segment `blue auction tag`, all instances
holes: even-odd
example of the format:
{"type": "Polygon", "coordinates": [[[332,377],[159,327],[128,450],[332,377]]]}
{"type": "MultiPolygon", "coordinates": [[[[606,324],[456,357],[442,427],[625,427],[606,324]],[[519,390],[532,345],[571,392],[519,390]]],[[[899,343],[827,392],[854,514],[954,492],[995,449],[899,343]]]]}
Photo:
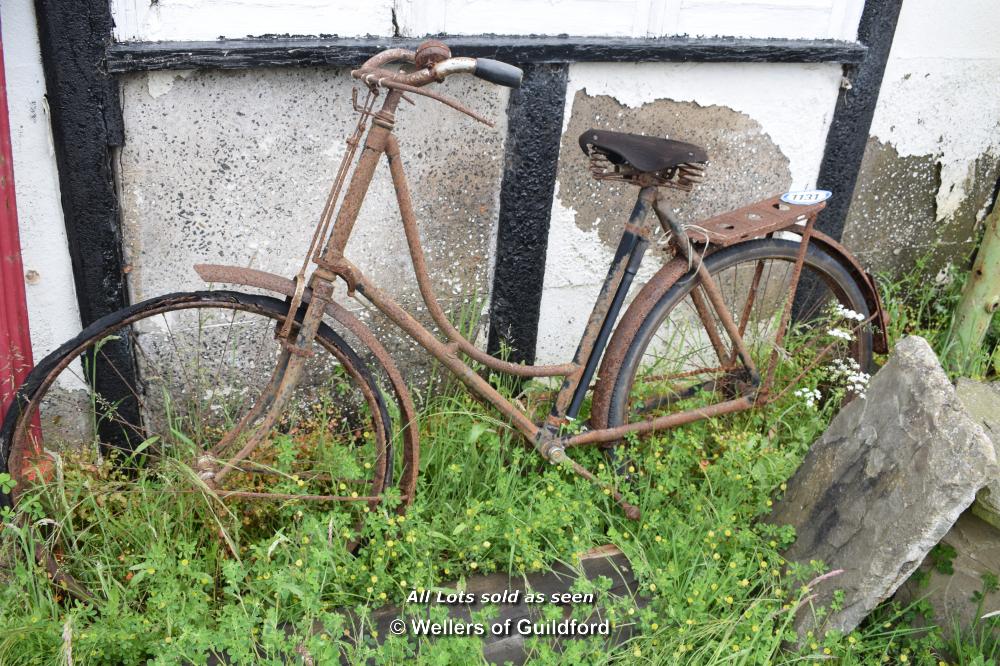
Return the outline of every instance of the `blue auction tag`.
{"type": "Polygon", "coordinates": [[[779,199],[783,202],[796,205],[810,205],[822,202],[828,199],[832,196],[832,192],[825,190],[805,190],[801,191],[792,191],[784,193],[779,199]]]}

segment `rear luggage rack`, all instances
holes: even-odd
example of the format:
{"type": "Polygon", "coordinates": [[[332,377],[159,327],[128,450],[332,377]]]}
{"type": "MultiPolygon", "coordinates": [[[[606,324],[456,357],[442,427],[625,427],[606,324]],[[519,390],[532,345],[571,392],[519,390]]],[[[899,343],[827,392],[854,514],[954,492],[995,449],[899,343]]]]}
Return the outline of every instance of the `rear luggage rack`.
{"type": "Polygon", "coordinates": [[[752,238],[783,230],[799,224],[803,224],[826,206],[825,201],[807,205],[788,204],[780,200],[780,195],[696,223],[689,227],[690,240],[694,242],[706,242],[715,246],[724,247],[752,238]]]}

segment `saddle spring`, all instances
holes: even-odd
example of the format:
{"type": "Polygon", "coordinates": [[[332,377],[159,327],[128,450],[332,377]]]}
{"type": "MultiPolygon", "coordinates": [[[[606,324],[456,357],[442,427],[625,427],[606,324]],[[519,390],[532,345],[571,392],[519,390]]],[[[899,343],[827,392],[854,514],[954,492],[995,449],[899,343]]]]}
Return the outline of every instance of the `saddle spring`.
{"type": "Polygon", "coordinates": [[[649,184],[668,187],[685,191],[689,191],[697,184],[703,181],[705,172],[705,165],[701,163],[684,163],[655,172],[642,172],[627,164],[616,164],[610,160],[608,155],[600,150],[592,148],[589,153],[589,169],[592,176],[597,180],[612,180],[621,181],[640,186],[649,184]],[[653,182],[647,182],[651,178],[653,182]]]}

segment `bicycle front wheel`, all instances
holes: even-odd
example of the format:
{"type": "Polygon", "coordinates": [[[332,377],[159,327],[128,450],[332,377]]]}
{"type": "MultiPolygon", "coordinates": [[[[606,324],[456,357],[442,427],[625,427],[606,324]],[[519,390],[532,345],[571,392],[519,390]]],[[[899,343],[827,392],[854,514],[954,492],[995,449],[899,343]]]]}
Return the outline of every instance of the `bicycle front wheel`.
{"type": "MultiPolygon", "coordinates": [[[[868,309],[860,287],[840,262],[811,244],[807,249],[788,330],[780,344],[777,338],[782,312],[791,293],[794,266],[801,244],[790,240],[768,238],[727,247],[704,258],[705,266],[716,282],[727,309],[739,329],[752,360],[765,379],[774,356],[773,384],[765,387],[768,400],[796,390],[803,401],[815,406],[834,398],[850,398],[863,392],[872,357],[872,336],[868,309]]],[[[625,354],[615,354],[614,367],[601,368],[601,380],[610,383],[595,389],[594,425],[613,427],[753,393],[753,388],[730,339],[693,270],[652,299],[639,328],[624,342],[625,354]]]]}
{"type": "Polygon", "coordinates": [[[241,537],[264,533],[313,503],[329,511],[330,532],[354,547],[362,515],[383,500],[393,475],[391,415],[378,382],[355,351],[330,326],[321,325],[291,402],[264,441],[215,488],[205,484],[205,464],[225,464],[253,430],[252,422],[221,451],[223,437],[244,419],[251,421],[282,351],[276,335],[287,313],[287,304],[274,298],[223,291],[171,294],[140,303],[101,319],[39,363],[26,380],[0,431],[1,462],[16,483],[12,498],[39,530],[35,554],[56,581],[76,596],[92,596],[109,577],[125,580],[136,561],[165,546],[165,535],[192,552],[220,546],[238,552],[241,537]]]}

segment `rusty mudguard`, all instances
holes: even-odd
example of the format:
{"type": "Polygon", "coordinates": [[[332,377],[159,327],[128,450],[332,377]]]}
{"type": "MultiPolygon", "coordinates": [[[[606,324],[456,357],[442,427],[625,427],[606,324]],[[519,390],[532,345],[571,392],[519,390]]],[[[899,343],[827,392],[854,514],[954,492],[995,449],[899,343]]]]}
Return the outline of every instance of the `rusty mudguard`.
{"type": "MultiPolygon", "coordinates": [[[[383,369],[390,382],[400,411],[404,448],[404,467],[399,483],[400,492],[405,498],[402,508],[413,502],[419,465],[419,435],[415,408],[404,380],[390,355],[368,327],[338,303],[332,302],[326,306],[326,314],[339,323],[369,349],[383,369]]],[[[295,294],[295,283],[290,279],[274,274],[250,268],[209,264],[200,264],[193,267],[198,274],[205,282],[243,285],[261,289],[290,297],[295,294]]],[[[309,301],[311,294],[307,288],[303,297],[304,303],[309,301]]]]}
{"type": "MultiPolygon", "coordinates": [[[[676,258],[663,266],[643,287],[629,306],[616,328],[602,360],[592,401],[591,415],[591,427],[596,429],[607,428],[607,414],[611,398],[612,380],[617,374],[632,338],[651,309],[663,294],[679,279],[689,272],[688,260],[681,258],[676,258]]],[[[852,275],[861,290],[872,318],[873,350],[877,353],[884,354],[888,352],[887,328],[887,318],[875,280],[841,244],[832,238],[813,229],[810,241],[836,260],[852,275]]],[[[783,229],[788,232],[801,232],[801,227],[791,226],[783,229]]]]}

